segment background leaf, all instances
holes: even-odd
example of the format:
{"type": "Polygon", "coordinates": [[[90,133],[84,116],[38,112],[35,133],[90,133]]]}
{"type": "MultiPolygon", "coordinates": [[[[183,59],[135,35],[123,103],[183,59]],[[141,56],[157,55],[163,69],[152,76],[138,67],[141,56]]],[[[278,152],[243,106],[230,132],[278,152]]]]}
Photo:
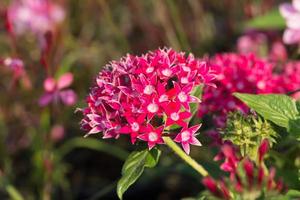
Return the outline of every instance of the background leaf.
{"type": "Polygon", "coordinates": [[[278,8],[275,8],[264,15],[256,17],[246,23],[246,27],[248,28],[263,29],[263,30],[268,29],[284,29],[286,25],[285,22],[284,18],[280,15],[278,8]]]}

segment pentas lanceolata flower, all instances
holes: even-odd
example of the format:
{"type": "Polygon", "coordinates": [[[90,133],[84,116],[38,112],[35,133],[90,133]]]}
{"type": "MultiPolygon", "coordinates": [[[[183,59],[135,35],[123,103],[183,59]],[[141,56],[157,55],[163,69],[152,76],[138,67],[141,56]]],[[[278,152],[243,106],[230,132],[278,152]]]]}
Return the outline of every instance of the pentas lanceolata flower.
{"type": "Polygon", "coordinates": [[[65,89],[68,87],[72,84],[73,80],[73,74],[69,72],[60,76],[58,80],[56,80],[52,77],[48,77],[44,82],[44,87],[45,93],[40,97],[39,101],[39,105],[41,106],[45,106],[52,102],[57,103],[61,101],[64,104],[70,106],[75,104],[77,99],[77,96],[75,92],[71,89],[65,89]]]}
{"type": "Polygon", "coordinates": [[[26,32],[26,31],[30,31],[35,34],[39,35],[43,35],[48,31],[53,31],[58,23],[62,22],[65,16],[64,10],[59,6],[54,3],[50,0],[13,0],[9,7],[7,11],[8,25],[13,32],[17,34],[22,34],[26,32]]]}
{"type": "Polygon", "coordinates": [[[215,160],[219,160],[224,159],[224,163],[221,165],[221,169],[226,172],[230,172],[230,179],[223,178],[219,181],[214,180],[213,178],[209,176],[204,178],[202,182],[211,193],[216,197],[223,199],[235,199],[239,198],[246,199],[251,196],[253,200],[263,196],[268,197],[278,194],[283,191],[283,185],[282,181],[275,181],[275,171],[274,167],[269,170],[266,168],[263,162],[264,157],[268,150],[269,146],[268,140],[264,139],[262,142],[258,150],[257,155],[257,161],[253,161],[247,157],[242,158],[238,153],[237,149],[231,144],[224,144],[221,149],[221,152],[216,156],[215,160]]]}
{"type": "Polygon", "coordinates": [[[287,26],[287,28],[284,33],[283,38],[284,43],[289,44],[296,44],[300,43],[300,23],[299,25],[300,17],[300,0],[292,0],[292,4],[290,3],[282,3],[279,8],[281,15],[285,18],[287,26]]]}
{"type": "Polygon", "coordinates": [[[201,116],[208,113],[214,113],[214,120],[217,126],[222,127],[225,125],[226,117],[228,112],[238,110],[244,112],[248,112],[249,108],[244,104],[233,96],[232,93],[236,92],[257,94],[266,93],[272,93],[276,85],[273,79],[273,65],[270,63],[259,58],[252,54],[245,55],[232,53],[226,53],[222,54],[218,54],[210,59],[210,64],[217,74],[216,78],[213,82],[218,88],[204,87],[202,102],[199,112],[200,117],[201,116]]]}
{"type": "Polygon", "coordinates": [[[199,99],[191,94],[193,89],[201,84],[209,84],[214,77],[213,73],[204,61],[195,58],[191,54],[187,56],[183,53],[178,53],[171,49],[164,48],[138,56],[128,55],[119,61],[113,61],[102,70],[97,77],[96,82],[86,100],[88,104],[87,108],[83,109],[84,118],[81,122],[82,128],[88,131],[87,135],[103,132],[103,138],[117,138],[122,134],[129,135],[133,144],[139,139],[147,142],[149,149],[153,148],[155,145],[164,143],[162,136],[168,135],[168,130],[175,126],[182,129],[175,137],[174,141],[181,143],[185,151],[189,154],[189,144],[200,145],[200,143],[195,136],[200,126],[189,127],[189,120],[192,115],[189,103],[200,103],[199,99]]]}

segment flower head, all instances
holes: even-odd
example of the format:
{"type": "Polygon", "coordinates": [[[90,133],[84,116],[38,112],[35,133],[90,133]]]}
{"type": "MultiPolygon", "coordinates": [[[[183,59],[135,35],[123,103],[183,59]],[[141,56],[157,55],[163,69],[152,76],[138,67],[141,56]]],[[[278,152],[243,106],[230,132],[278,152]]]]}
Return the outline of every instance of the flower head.
{"type": "Polygon", "coordinates": [[[49,0],[13,0],[9,7],[7,12],[8,22],[11,23],[13,31],[18,34],[22,34],[29,30],[30,31],[35,34],[42,35],[49,31],[53,31],[56,25],[61,22],[64,18],[65,14],[63,9],[49,0]]]}
{"type": "Polygon", "coordinates": [[[45,106],[49,104],[51,102],[56,102],[60,101],[66,105],[74,105],[76,101],[77,97],[75,92],[71,89],[65,89],[68,87],[72,84],[73,80],[73,74],[71,73],[65,73],[57,80],[56,80],[52,77],[48,77],[44,82],[44,87],[45,93],[40,97],[39,102],[40,106],[45,106]]]}
{"type": "MultiPolygon", "coordinates": [[[[183,130],[188,127],[188,123],[191,116],[189,103],[199,103],[198,99],[192,95],[192,88],[200,84],[207,83],[214,77],[213,73],[204,61],[195,58],[191,54],[187,56],[183,53],[179,53],[171,49],[164,48],[149,52],[141,56],[128,55],[124,57],[119,61],[114,61],[104,67],[97,77],[96,82],[87,98],[88,107],[82,110],[85,118],[81,121],[82,128],[90,134],[99,132],[103,132],[103,137],[111,136],[116,138],[121,134],[128,134],[131,138],[131,142],[135,143],[137,139],[147,141],[149,148],[153,148],[157,144],[163,143],[162,137],[166,127],[171,128],[174,124],[183,130]]],[[[191,132],[191,139],[188,144],[199,144],[193,139],[196,130],[191,132]]],[[[184,145],[188,146],[184,139],[184,145]]]]}

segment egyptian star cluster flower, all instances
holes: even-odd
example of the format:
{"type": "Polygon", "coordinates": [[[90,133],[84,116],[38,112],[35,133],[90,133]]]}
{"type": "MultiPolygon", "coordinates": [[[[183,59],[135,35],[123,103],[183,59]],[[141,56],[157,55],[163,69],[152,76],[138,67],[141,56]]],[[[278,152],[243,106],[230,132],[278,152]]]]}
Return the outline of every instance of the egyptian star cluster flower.
{"type": "Polygon", "coordinates": [[[257,154],[257,158],[258,158],[256,162],[252,160],[247,157],[241,158],[243,157],[238,156],[236,149],[233,145],[225,144],[222,146],[221,151],[216,157],[215,160],[220,160],[224,159],[224,163],[221,165],[221,169],[226,172],[230,172],[230,181],[225,180],[224,178],[219,181],[214,180],[213,178],[209,176],[204,178],[202,182],[209,191],[216,197],[223,199],[235,199],[239,197],[243,197],[246,198],[247,196],[256,197],[252,199],[260,198],[263,194],[267,198],[269,193],[273,195],[280,192],[284,189],[282,181],[280,179],[279,181],[275,180],[275,168],[268,170],[263,163],[264,157],[268,150],[269,146],[269,142],[266,139],[261,142],[257,154]]]}
{"type": "Polygon", "coordinates": [[[210,59],[210,64],[217,74],[216,79],[212,81],[218,88],[205,87],[203,92],[202,103],[198,114],[201,116],[208,113],[216,113],[214,120],[217,126],[222,127],[225,125],[226,117],[227,113],[231,111],[239,110],[243,112],[248,112],[248,107],[233,96],[232,93],[236,92],[257,94],[266,93],[272,93],[276,84],[273,79],[273,65],[270,63],[259,58],[252,54],[245,55],[232,53],[226,53],[222,54],[218,54],[210,59]]]}
{"type": "Polygon", "coordinates": [[[185,151],[189,154],[189,144],[201,145],[195,136],[201,125],[188,127],[189,120],[192,115],[189,103],[200,103],[199,99],[192,95],[193,88],[201,84],[209,84],[214,77],[214,74],[204,61],[197,59],[191,54],[187,56],[183,53],[178,53],[171,49],[164,48],[149,52],[141,56],[128,55],[124,57],[119,61],[114,61],[104,67],[96,79],[96,83],[91,89],[90,93],[86,100],[89,106],[82,110],[84,117],[81,122],[82,128],[88,131],[87,135],[102,132],[104,138],[117,138],[122,134],[129,135],[133,144],[139,139],[147,142],[149,149],[153,148],[156,144],[160,144],[164,143],[162,136],[170,129],[175,126],[182,129],[173,140],[177,142],[181,143],[185,151]]]}
{"type": "Polygon", "coordinates": [[[281,14],[286,21],[287,29],[284,31],[283,38],[284,43],[289,44],[298,44],[300,41],[300,23],[299,25],[300,17],[300,0],[292,0],[292,3],[282,3],[279,8],[281,14]]]}
{"type": "Polygon", "coordinates": [[[14,33],[18,34],[22,34],[26,32],[26,31],[30,31],[35,34],[40,35],[45,33],[48,31],[53,31],[58,23],[62,22],[65,16],[64,10],[58,5],[54,3],[50,0],[14,0],[10,5],[7,11],[8,22],[12,29],[14,33]]]}

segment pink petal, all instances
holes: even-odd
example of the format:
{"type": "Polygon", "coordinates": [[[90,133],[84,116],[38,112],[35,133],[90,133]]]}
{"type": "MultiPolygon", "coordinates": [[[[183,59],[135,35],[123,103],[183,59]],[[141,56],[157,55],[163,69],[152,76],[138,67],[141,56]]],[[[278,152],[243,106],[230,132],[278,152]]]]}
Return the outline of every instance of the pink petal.
{"type": "Polygon", "coordinates": [[[57,83],[58,87],[58,89],[62,89],[67,87],[71,85],[73,81],[73,74],[69,72],[64,74],[58,79],[57,83]]]}
{"type": "Polygon", "coordinates": [[[46,79],[45,78],[44,85],[44,90],[48,92],[52,92],[54,91],[56,86],[56,82],[54,78],[50,77],[46,79]]]}
{"type": "Polygon", "coordinates": [[[191,153],[190,152],[190,147],[189,143],[185,142],[181,144],[183,145],[182,146],[184,150],[186,153],[187,154],[191,153]]]}
{"type": "Polygon", "coordinates": [[[191,117],[191,113],[186,111],[184,112],[183,112],[179,114],[181,119],[186,119],[190,117],[191,117]]]}
{"type": "Polygon", "coordinates": [[[71,89],[69,90],[65,90],[60,92],[59,94],[61,99],[64,104],[70,106],[75,104],[77,99],[77,97],[76,93],[72,90],[71,89]]]}
{"type": "Polygon", "coordinates": [[[138,138],[145,141],[148,141],[148,134],[146,133],[144,134],[142,134],[136,137],[138,138]]]}
{"type": "Polygon", "coordinates": [[[293,0],[292,3],[293,7],[299,12],[300,12],[300,0],[293,0]]]}
{"type": "Polygon", "coordinates": [[[148,147],[150,151],[156,144],[157,143],[149,142],[148,143],[148,147]]]}
{"type": "Polygon", "coordinates": [[[128,133],[132,132],[131,128],[129,126],[125,126],[121,128],[120,127],[119,133],[127,134],[128,133]]]}
{"type": "Polygon", "coordinates": [[[287,22],[287,27],[293,29],[300,29],[300,22],[299,24],[300,18],[300,13],[296,13],[298,14],[295,14],[291,16],[288,18],[287,19],[286,24],[287,22]]]}
{"type": "Polygon", "coordinates": [[[190,142],[190,144],[197,146],[202,146],[201,142],[195,137],[192,137],[189,142],[190,142]]]}
{"type": "Polygon", "coordinates": [[[181,133],[177,134],[177,135],[174,140],[175,142],[180,143],[181,143],[181,133]]]}
{"type": "Polygon", "coordinates": [[[300,42],[300,30],[288,29],[286,29],[283,34],[283,42],[286,44],[295,44],[300,42]]]}
{"type": "Polygon", "coordinates": [[[38,102],[40,106],[45,106],[49,104],[53,99],[54,95],[53,97],[53,93],[45,93],[41,98],[40,96],[39,102],[38,102]]]}
{"type": "Polygon", "coordinates": [[[202,124],[198,124],[200,125],[196,125],[189,128],[189,129],[193,135],[195,133],[198,131],[202,124]]]}
{"type": "Polygon", "coordinates": [[[291,5],[293,4],[287,3],[282,3],[279,7],[280,14],[285,18],[288,18],[293,15],[297,13],[297,10],[291,5]]]}

